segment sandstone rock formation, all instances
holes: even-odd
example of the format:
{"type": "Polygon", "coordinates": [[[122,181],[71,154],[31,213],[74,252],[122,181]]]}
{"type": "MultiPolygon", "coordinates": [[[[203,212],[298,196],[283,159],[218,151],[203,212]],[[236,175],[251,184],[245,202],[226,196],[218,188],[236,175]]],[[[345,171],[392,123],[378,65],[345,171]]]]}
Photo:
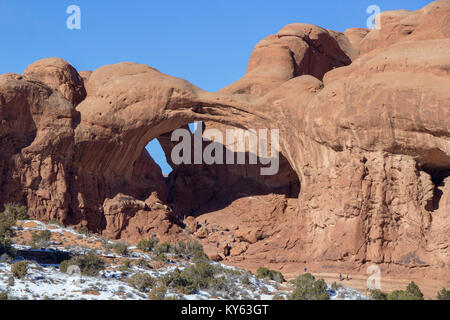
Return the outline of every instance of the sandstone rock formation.
{"type": "Polygon", "coordinates": [[[165,75],[146,65],[122,63],[79,74],[68,62],[54,58],[37,61],[22,74],[0,75],[0,206],[8,202],[25,202],[34,217],[44,220],[56,219],[68,225],[83,226],[112,238],[122,238],[134,242],[153,233],[168,240],[200,238],[210,256],[253,269],[263,265],[287,271],[312,266],[319,268],[349,268],[365,271],[364,266],[375,263],[392,272],[418,272],[427,276],[431,271],[447,280],[450,258],[450,1],[441,0],[415,12],[403,10],[382,13],[381,30],[350,29],[342,33],[306,24],[292,24],[259,42],[251,56],[246,76],[217,93],[206,92],[183,80],[165,75]],[[146,143],[158,137],[167,154],[171,152],[170,132],[195,120],[205,121],[207,127],[225,128],[278,128],[280,132],[281,169],[275,177],[261,177],[258,165],[173,165],[174,170],[167,179],[145,150],[146,143]]]}
{"type": "Polygon", "coordinates": [[[31,65],[24,71],[23,75],[29,78],[33,78],[42,82],[62,93],[65,98],[75,106],[79,104],[86,96],[86,91],[84,86],[83,79],[71,65],[60,59],[56,58],[49,58],[47,59],[39,60],[31,65]]]}

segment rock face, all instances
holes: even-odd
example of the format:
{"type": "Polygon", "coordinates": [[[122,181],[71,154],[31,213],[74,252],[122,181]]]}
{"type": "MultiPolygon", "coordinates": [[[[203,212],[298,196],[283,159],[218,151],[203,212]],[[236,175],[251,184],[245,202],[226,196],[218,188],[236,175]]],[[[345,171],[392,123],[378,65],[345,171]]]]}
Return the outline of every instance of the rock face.
{"type": "Polygon", "coordinates": [[[284,27],[275,35],[271,35],[260,41],[256,46],[250,57],[246,75],[241,79],[220,91],[242,94],[263,95],[292,78],[307,74],[312,75],[319,79],[323,77],[325,73],[335,68],[351,64],[351,59],[337,40],[337,33],[330,32],[317,26],[301,23],[294,23],[284,27]]]}
{"type": "Polygon", "coordinates": [[[310,264],[319,268],[360,268],[375,263],[393,272],[417,272],[449,280],[450,253],[450,1],[437,1],[416,12],[402,10],[382,13],[382,30],[350,29],[342,33],[306,24],[291,24],[260,42],[251,55],[246,76],[217,93],[206,92],[183,80],[165,75],[148,66],[131,63],[120,63],[80,74],[68,63],[56,58],[41,60],[28,67],[23,75],[9,74],[0,76],[0,206],[8,202],[25,202],[34,217],[44,220],[56,219],[66,224],[86,227],[111,238],[122,238],[134,242],[153,233],[166,240],[199,238],[212,258],[250,268],[264,265],[290,272],[310,264]],[[207,128],[278,128],[280,132],[280,171],[273,177],[259,176],[259,165],[172,165],[175,169],[167,179],[145,150],[146,143],[158,137],[168,156],[174,146],[169,133],[195,120],[203,120],[207,128]]]}
{"type": "Polygon", "coordinates": [[[86,91],[84,86],[83,79],[78,73],[73,66],[58,58],[49,58],[47,59],[39,60],[31,65],[25,70],[23,75],[29,78],[33,78],[46,84],[53,89],[55,89],[62,93],[65,98],[75,106],[79,104],[86,96],[86,91]]]}

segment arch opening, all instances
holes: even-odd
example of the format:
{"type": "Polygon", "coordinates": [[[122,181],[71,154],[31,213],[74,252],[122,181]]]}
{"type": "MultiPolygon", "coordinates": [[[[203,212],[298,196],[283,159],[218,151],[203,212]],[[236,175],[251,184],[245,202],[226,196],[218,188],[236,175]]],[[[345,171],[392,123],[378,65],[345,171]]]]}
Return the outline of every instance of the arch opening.
{"type": "MultiPolygon", "coordinates": [[[[205,123],[200,134],[202,138],[201,147],[202,152],[213,144],[218,144],[223,150],[223,162],[211,164],[203,163],[195,163],[195,155],[191,154],[192,161],[188,163],[175,164],[172,158],[172,152],[177,142],[172,142],[172,135],[174,131],[160,135],[149,143],[146,148],[149,153],[161,168],[166,180],[167,194],[165,201],[173,210],[175,214],[181,221],[190,216],[198,217],[219,211],[225,211],[236,202],[240,203],[242,199],[247,199],[265,201],[278,201],[277,206],[284,206],[287,202],[291,204],[296,203],[300,192],[300,182],[298,176],[281,152],[279,154],[279,168],[277,173],[273,175],[261,175],[261,168],[265,166],[260,163],[251,164],[252,153],[247,150],[241,151],[231,149],[228,145],[207,139],[203,135],[206,126],[211,127],[217,126],[218,130],[225,130],[216,123],[205,123]],[[227,153],[233,153],[234,163],[228,165],[225,158],[227,153]],[[244,163],[238,163],[239,158],[244,159],[244,163]]],[[[195,135],[199,128],[195,121],[179,128],[188,130],[191,137],[191,148],[194,154],[195,135]]]]}

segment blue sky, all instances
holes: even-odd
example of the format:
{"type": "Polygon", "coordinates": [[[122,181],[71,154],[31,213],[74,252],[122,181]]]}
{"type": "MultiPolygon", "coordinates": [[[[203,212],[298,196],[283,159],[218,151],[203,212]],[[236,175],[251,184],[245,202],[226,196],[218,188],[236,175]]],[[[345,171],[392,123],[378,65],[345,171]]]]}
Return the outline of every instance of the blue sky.
{"type": "MultiPolygon", "coordinates": [[[[205,90],[216,91],[240,78],[245,72],[249,56],[256,43],[267,35],[275,33],[285,25],[294,22],[306,22],[342,32],[349,27],[366,27],[367,16],[366,10],[369,5],[376,4],[384,11],[398,9],[416,10],[432,2],[423,0],[347,0],[343,1],[329,0],[314,1],[306,0],[183,0],[162,1],[148,0],[108,1],[102,0],[0,0],[0,74],[11,72],[22,73],[28,65],[39,59],[49,57],[60,57],[68,61],[79,70],[94,70],[103,65],[129,61],[147,64],[167,74],[183,78],[205,90]],[[68,30],[65,22],[69,16],[66,12],[67,7],[73,4],[81,7],[81,30],[68,30]]],[[[152,143],[148,148],[157,162],[161,164],[164,174],[171,170],[164,162],[164,157],[157,143],[152,143]]]]}

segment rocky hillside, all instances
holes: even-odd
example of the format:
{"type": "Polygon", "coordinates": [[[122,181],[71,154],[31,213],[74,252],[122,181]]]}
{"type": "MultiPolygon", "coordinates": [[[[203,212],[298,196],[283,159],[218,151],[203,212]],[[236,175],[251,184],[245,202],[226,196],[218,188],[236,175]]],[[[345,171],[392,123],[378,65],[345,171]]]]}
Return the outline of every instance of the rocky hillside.
{"type": "MultiPolygon", "coordinates": [[[[191,255],[190,251],[180,243],[171,247],[158,242],[150,252],[144,252],[132,246],[98,237],[88,233],[82,234],[76,231],[53,224],[47,224],[37,221],[19,221],[14,229],[13,246],[14,253],[9,256],[5,254],[0,257],[0,299],[6,295],[8,299],[31,300],[117,300],[177,299],[188,300],[223,299],[282,300],[289,298],[292,293],[294,286],[281,277],[272,279],[254,275],[244,270],[211,261],[198,254],[191,255]],[[69,270],[66,265],[77,265],[83,259],[90,261],[80,265],[79,273],[69,270]],[[49,235],[46,239],[35,235],[41,235],[49,231],[49,235]],[[24,262],[26,267],[19,268],[24,262]],[[199,283],[189,282],[195,280],[199,283]]],[[[328,285],[326,291],[330,299],[346,300],[367,299],[363,294],[356,290],[340,285],[334,290],[328,285]]]]}
{"type": "Polygon", "coordinates": [[[290,24],[259,42],[250,57],[246,76],[218,92],[206,92],[184,80],[165,75],[149,66],[126,62],[102,67],[92,72],[78,72],[68,63],[55,57],[32,63],[23,74],[0,75],[0,211],[6,203],[19,203],[27,206],[32,217],[41,221],[55,220],[66,226],[82,227],[110,239],[122,239],[135,243],[154,234],[162,240],[185,241],[200,239],[208,255],[215,260],[253,270],[262,265],[285,272],[312,266],[323,269],[365,272],[366,265],[379,264],[384,271],[427,276],[449,281],[450,250],[450,0],[438,0],[417,11],[398,10],[381,13],[381,30],[350,29],[342,33],[303,23],[290,24]],[[157,137],[168,155],[173,147],[169,138],[172,131],[196,120],[204,121],[207,128],[276,128],[280,130],[280,170],[276,176],[259,176],[259,165],[172,165],[174,170],[167,179],[144,149],[148,142],[157,137]]]}

